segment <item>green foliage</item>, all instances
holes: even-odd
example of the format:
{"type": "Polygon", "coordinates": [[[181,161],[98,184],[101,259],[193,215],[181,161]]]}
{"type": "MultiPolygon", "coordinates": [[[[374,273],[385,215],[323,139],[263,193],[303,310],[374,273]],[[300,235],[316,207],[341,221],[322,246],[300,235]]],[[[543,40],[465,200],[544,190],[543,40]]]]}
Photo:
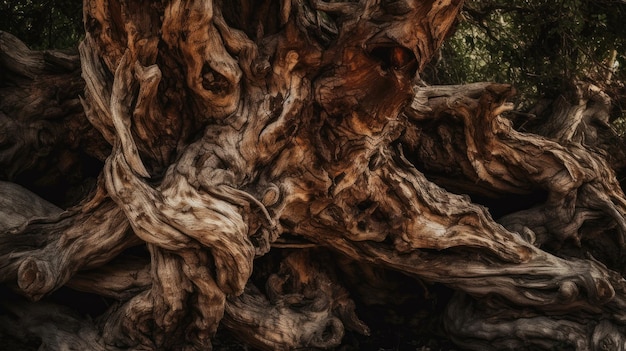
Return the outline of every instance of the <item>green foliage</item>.
{"type": "Polygon", "coordinates": [[[27,44],[32,49],[62,49],[75,47],[83,34],[82,21],[82,0],[54,0],[42,1],[20,0],[0,0],[0,29],[15,35],[27,44]]]}
{"type": "Polygon", "coordinates": [[[513,83],[521,93],[521,104],[527,106],[540,98],[555,98],[573,80],[586,80],[608,89],[626,78],[626,2],[617,0],[467,0],[456,33],[445,43],[440,60],[435,67],[436,73],[430,75],[429,80],[438,84],[456,84],[477,81],[492,81],[513,83]]]}

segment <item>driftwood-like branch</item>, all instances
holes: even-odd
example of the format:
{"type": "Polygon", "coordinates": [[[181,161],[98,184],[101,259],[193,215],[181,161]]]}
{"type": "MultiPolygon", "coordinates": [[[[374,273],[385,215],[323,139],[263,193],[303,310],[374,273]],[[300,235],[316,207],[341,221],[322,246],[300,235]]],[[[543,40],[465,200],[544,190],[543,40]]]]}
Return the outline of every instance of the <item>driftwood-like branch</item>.
{"type": "MultiPolygon", "coordinates": [[[[441,45],[459,10],[462,1],[360,1],[354,2],[298,1],[241,2],[185,1],[131,4],[100,0],[84,2],[86,36],[80,47],[84,95],[80,100],[85,112],[64,118],[102,135],[98,142],[80,141],[105,161],[95,189],[78,204],[63,211],[12,185],[5,186],[12,200],[27,210],[16,212],[8,202],[0,202],[0,280],[17,292],[37,301],[64,285],[118,301],[92,323],[72,316],[53,332],[71,339],[66,328],[88,329],[93,348],[206,350],[221,322],[247,343],[262,349],[331,348],[340,345],[346,329],[369,334],[335,269],[335,254],[359,263],[354,266],[393,270],[424,281],[443,284],[458,291],[446,310],[444,321],[451,338],[460,345],[476,349],[510,347],[551,348],[560,343],[583,350],[623,344],[626,304],[626,283],[621,274],[626,227],[626,199],[603,155],[578,142],[592,134],[554,124],[544,136],[516,131],[507,116],[512,87],[488,83],[441,87],[415,86],[415,76],[441,45]],[[534,198],[530,206],[505,206],[510,197],[534,198]],[[139,258],[127,252],[133,245],[146,249],[139,258]]],[[[16,105],[14,115],[0,115],[19,131],[27,129],[18,114],[26,108],[16,105]]],[[[2,163],[11,164],[21,144],[11,140],[2,163]]],[[[34,325],[27,315],[16,312],[16,324],[34,325]]],[[[575,115],[578,121],[602,113],[598,109],[575,115]]],[[[16,170],[33,168],[28,159],[14,166],[16,170]]],[[[36,59],[38,55],[18,45],[18,52],[36,59]]],[[[38,313],[68,314],[42,306],[38,313]]],[[[370,285],[376,275],[363,268],[370,285]]],[[[49,174],[50,164],[42,163],[43,174],[49,174]]],[[[35,76],[27,76],[29,84],[39,84],[35,76]]]]}
{"type": "Polygon", "coordinates": [[[2,65],[0,84],[0,127],[2,131],[0,135],[0,162],[2,166],[0,173],[0,180],[33,184],[47,195],[56,192],[65,192],[57,201],[58,205],[71,205],[84,196],[85,178],[92,175],[85,163],[95,164],[106,158],[110,151],[99,133],[90,125],[81,107],[79,95],[83,91],[84,83],[80,78],[80,62],[77,54],[57,51],[32,51],[11,34],[0,31],[0,61],[2,65]]]}

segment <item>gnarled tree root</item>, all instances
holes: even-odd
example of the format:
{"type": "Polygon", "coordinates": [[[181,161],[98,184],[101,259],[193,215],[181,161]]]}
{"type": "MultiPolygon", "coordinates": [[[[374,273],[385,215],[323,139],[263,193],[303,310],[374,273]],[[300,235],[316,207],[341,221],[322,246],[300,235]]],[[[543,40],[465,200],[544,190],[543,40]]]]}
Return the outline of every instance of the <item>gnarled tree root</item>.
{"type": "MultiPolygon", "coordinates": [[[[88,121],[108,143],[105,164],[95,191],[82,203],[63,212],[41,203],[25,216],[4,211],[0,244],[0,280],[35,301],[65,285],[119,301],[97,319],[97,336],[91,324],[73,316],[67,323],[86,331],[95,346],[146,349],[206,349],[222,321],[249,343],[265,349],[338,346],[346,328],[368,333],[334,271],[311,246],[319,245],[352,259],[446,285],[461,292],[448,308],[446,326],[460,345],[479,349],[492,340],[499,347],[551,347],[564,342],[580,349],[621,345],[626,317],[626,281],[613,269],[623,253],[605,247],[624,245],[626,198],[602,156],[579,144],[516,131],[504,115],[509,109],[510,86],[490,84],[450,87],[415,87],[413,79],[445,37],[462,1],[410,2],[303,2],[280,1],[279,22],[259,20],[257,28],[245,28],[234,2],[186,1],[131,3],[102,1],[85,2],[86,37],[80,49],[85,91],[82,102],[88,121]],[[480,195],[501,201],[511,194],[528,195],[539,190],[546,195],[532,207],[507,211],[495,221],[488,209],[471,201],[480,195]],[[124,250],[141,243],[146,248],[145,256],[136,261],[124,250]],[[259,272],[263,254],[279,262],[267,272],[259,272]],[[293,236],[295,252],[275,253],[293,236]],[[599,222],[606,225],[605,230],[589,229],[599,222]],[[596,252],[611,252],[611,257],[594,256],[596,252]]],[[[14,197],[28,201],[33,197],[19,190],[14,197]]]]}

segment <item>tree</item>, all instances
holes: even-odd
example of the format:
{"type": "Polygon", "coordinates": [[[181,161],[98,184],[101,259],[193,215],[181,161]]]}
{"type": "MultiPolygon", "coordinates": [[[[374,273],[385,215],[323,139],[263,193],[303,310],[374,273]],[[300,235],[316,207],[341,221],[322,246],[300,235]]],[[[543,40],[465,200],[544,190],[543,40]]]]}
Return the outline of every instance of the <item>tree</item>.
{"type": "Polygon", "coordinates": [[[83,32],[81,17],[82,13],[81,8],[82,1],[76,0],[48,0],[42,1],[20,0],[0,1],[0,15],[4,19],[0,25],[0,30],[6,31],[13,34],[28,44],[31,48],[42,49],[67,49],[75,47],[83,32]]]}
{"type": "MultiPolygon", "coordinates": [[[[590,84],[595,86],[610,99],[610,104],[600,103],[604,112],[591,118],[608,129],[615,128],[623,135],[624,129],[626,94],[623,83],[626,78],[626,26],[622,20],[626,14],[626,3],[610,1],[553,1],[535,0],[512,3],[508,1],[491,0],[487,1],[466,1],[456,33],[444,46],[438,60],[428,68],[422,76],[426,80],[440,84],[457,84],[487,80],[513,83],[520,92],[514,99],[515,109],[512,119],[516,129],[552,137],[551,118],[554,110],[577,108],[582,112],[589,99],[583,93],[590,84]]],[[[599,137],[600,145],[594,145],[608,151],[611,163],[623,180],[624,166],[623,144],[611,130],[599,137]]],[[[589,146],[595,142],[587,140],[589,146]]]]}
{"type": "Polygon", "coordinates": [[[514,3],[498,0],[466,2],[460,23],[455,34],[446,44],[436,67],[439,75],[426,74],[439,84],[457,84],[465,82],[488,80],[512,82],[519,88],[529,104],[542,98],[554,98],[562,94],[572,80],[586,80],[594,83],[610,93],[621,85],[626,73],[625,38],[626,26],[622,20],[626,12],[626,4],[612,1],[546,1],[542,0],[522,1],[514,3]]]}
{"type": "Polygon", "coordinates": [[[533,348],[619,349],[624,343],[626,288],[623,271],[626,199],[603,153],[585,143],[597,136],[601,128],[581,116],[599,116],[611,99],[591,84],[580,89],[582,107],[554,109],[550,137],[516,131],[507,116],[514,89],[507,85],[486,83],[452,86],[424,86],[415,78],[447,37],[463,1],[216,1],[120,2],[97,0],[84,2],[85,37],[80,46],[80,71],[77,58],[56,51],[32,52],[7,32],[0,36],[3,71],[1,122],[10,133],[3,134],[4,196],[0,214],[0,278],[8,287],[35,301],[66,285],[117,301],[92,321],[41,303],[8,305],[14,316],[2,324],[20,335],[36,332],[50,349],[206,349],[221,324],[247,343],[263,349],[331,348],[340,344],[346,328],[366,335],[370,330],[359,318],[353,296],[370,301],[392,296],[392,286],[401,280],[391,270],[423,282],[443,284],[457,291],[442,316],[447,333],[460,346],[476,349],[533,348]],[[28,173],[27,183],[43,188],[63,184],[59,195],[53,198],[64,210],[13,183],[28,173]],[[91,188],[87,179],[98,175],[91,188]]]}

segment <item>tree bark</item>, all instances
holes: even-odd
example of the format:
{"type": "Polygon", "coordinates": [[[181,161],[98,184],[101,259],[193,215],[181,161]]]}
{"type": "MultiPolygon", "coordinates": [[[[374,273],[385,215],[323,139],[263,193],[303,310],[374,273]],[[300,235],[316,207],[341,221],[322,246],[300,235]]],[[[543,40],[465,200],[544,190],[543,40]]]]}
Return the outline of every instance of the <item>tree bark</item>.
{"type": "Polygon", "coordinates": [[[11,306],[11,318],[0,319],[5,328],[39,334],[47,348],[130,349],[207,350],[221,324],[244,342],[260,349],[331,348],[341,345],[346,330],[366,335],[372,331],[360,320],[355,295],[370,301],[390,292],[380,287],[387,270],[397,271],[417,280],[445,285],[457,291],[441,317],[449,337],[462,347],[477,349],[551,349],[560,345],[582,350],[626,348],[626,282],[623,278],[626,199],[604,154],[598,150],[589,121],[599,116],[606,103],[598,93],[586,103],[555,109],[554,120],[531,133],[516,130],[508,115],[513,90],[509,85],[481,83],[459,86],[424,86],[416,76],[444,41],[461,6],[461,0],[423,1],[175,1],[150,2],[84,1],[85,38],[80,45],[80,72],[77,57],[51,52],[32,52],[7,33],[0,33],[0,61],[8,78],[1,89],[0,119],[13,132],[4,134],[2,154],[3,180],[14,182],[29,172],[38,175],[21,182],[35,192],[46,193],[38,184],[55,184],[78,170],[86,170],[49,201],[11,183],[0,183],[7,200],[0,201],[0,282],[35,302],[65,286],[116,301],[93,322],[41,302],[11,306]],[[56,328],[42,332],[34,315],[55,315],[56,328]]]}

